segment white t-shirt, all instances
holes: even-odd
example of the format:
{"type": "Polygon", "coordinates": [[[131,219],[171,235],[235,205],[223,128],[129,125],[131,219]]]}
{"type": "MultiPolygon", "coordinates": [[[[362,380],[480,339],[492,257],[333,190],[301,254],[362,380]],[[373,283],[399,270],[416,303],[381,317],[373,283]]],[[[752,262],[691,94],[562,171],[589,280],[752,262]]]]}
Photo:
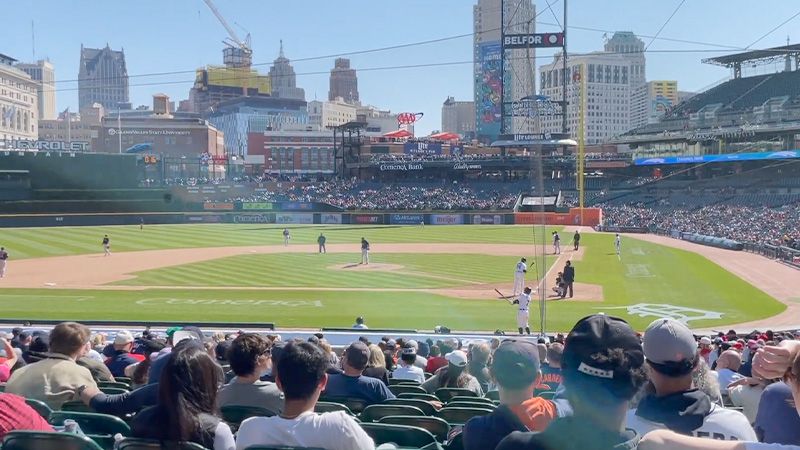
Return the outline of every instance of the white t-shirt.
{"type": "Polygon", "coordinates": [[[401,366],[396,369],[392,374],[392,378],[397,379],[410,380],[414,380],[423,383],[425,380],[424,372],[421,368],[414,366],[401,366]]]}
{"type": "Polygon", "coordinates": [[[318,414],[312,411],[308,411],[293,419],[284,419],[279,416],[269,417],[254,417],[245,420],[239,429],[236,444],[236,450],[242,450],[254,445],[271,446],[314,447],[329,450],[375,450],[374,442],[352,417],[341,411],[318,414]]]}
{"type": "Polygon", "coordinates": [[[518,274],[523,274],[526,272],[527,268],[527,267],[526,263],[520,261],[520,262],[517,263],[515,273],[518,274]]]}
{"type": "Polygon", "coordinates": [[[735,381],[744,378],[744,376],[740,374],[729,369],[725,368],[726,369],[720,369],[715,372],[717,372],[720,388],[721,394],[728,394],[728,386],[735,381]]]}
{"type": "Polygon", "coordinates": [[[755,421],[761,396],[764,392],[765,386],[752,386],[746,385],[744,386],[739,386],[729,389],[728,395],[734,406],[738,406],[743,408],[743,412],[750,423],[754,423],[755,421]]]}
{"type": "MultiPolygon", "coordinates": [[[[703,425],[693,431],[693,436],[723,440],[758,441],[756,434],[745,416],[740,412],[723,408],[712,404],[712,410],[704,419],[703,425]]],[[[650,421],[636,415],[636,410],[629,410],[627,416],[626,427],[634,430],[638,435],[643,436],[650,431],[667,428],[662,424],[650,421]]]]}

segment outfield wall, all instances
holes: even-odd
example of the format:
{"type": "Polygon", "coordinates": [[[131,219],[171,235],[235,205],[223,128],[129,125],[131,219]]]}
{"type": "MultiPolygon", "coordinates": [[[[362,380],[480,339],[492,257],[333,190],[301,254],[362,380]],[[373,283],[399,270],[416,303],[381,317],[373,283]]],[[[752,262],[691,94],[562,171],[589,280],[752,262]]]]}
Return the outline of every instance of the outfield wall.
{"type": "MultiPolygon", "coordinates": [[[[216,209],[204,211],[190,212],[112,214],[64,214],[0,215],[0,228],[21,227],[84,226],[119,225],[162,224],[203,223],[279,224],[289,225],[304,224],[314,224],[333,225],[337,224],[360,225],[465,225],[537,225],[543,223],[547,225],[565,225],[580,224],[579,210],[574,209],[567,214],[535,213],[475,212],[300,212],[304,210],[298,207],[298,212],[272,212],[268,210],[242,210],[216,209]]],[[[584,226],[595,226],[602,215],[602,210],[586,208],[584,212],[584,226]]]]}

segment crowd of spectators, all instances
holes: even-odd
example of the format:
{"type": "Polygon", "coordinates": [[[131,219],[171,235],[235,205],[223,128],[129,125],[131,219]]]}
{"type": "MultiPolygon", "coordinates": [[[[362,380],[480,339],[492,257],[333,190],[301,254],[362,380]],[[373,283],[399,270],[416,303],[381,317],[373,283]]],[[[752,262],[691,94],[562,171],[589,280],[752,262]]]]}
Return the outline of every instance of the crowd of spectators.
{"type": "Polygon", "coordinates": [[[609,226],[636,227],[652,229],[676,230],[682,232],[695,232],[700,234],[730,239],[745,243],[784,245],[797,248],[800,235],[800,205],[792,204],[775,208],[720,205],[713,205],[694,210],[677,209],[668,213],[660,212],[656,209],[632,205],[624,206],[602,205],[604,225],[609,226]]]}
{"type": "Polygon", "coordinates": [[[432,448],[485,449],[649,449],[800,450],[800,380],[800,333],[753,332],[743,337],[734,332],[696,336],[681,322],[671,319],[656,319],[641,335],[623,320],[603,313],[582,318],[567,335],[541,336],[538,341],[496,338],[466,342],[446,336],[439,341],[384,337],[374,344],[365,335],[341,349],[334,349],[321,333],[285,341],[280,336],[244,332],[207,334],[193,326],[169,328],[166,333],[118,331],[111,341],[76,322],[63,322],[50,331],[15,329],[1,343],[0,437],[19,431],[82,433],[50,422],[37,401],[56,411],[81,402],[99,414],[113,415],[129,421],[130,437],[167,442],[192,442],[212,450],[245,449],[252,446],[359,450],[403,447],[404,432],[387,438],[369,425],[388,413],[394,424],[449,424],[432,448]],[[112,374],[139,375],[138,386],[115,393],[103,393],[105,381],[122,387],[138,378],[112,374]],[[249,407],[249,418],[231,419],[224,408],[249,407]],[[342,405],[330,411],[337,401],[361,407],[353,412],[342,405]],[[360,423],[350,414],[361,413],[360,423]]]}
{"type": "MultiPolygon", "coordinates": [[[[498,154],[375,154],[363,155],[371,163],[376,165],[385,163],[402,162],[433,161],[495,161],[500,160],[505,161],[530,158],[530,154],[524,153],[519,155],[513,154],[503,156],[498,154]]],[[[624,159],[628,157],[608,152],[592,152],[585,154],[585,159],[594,160],[605,160],[624,159]]],[[[563,155],[555,153],[551,155],[544,155],[548,159],[554,159],[563,162],[576,160],[576,155],[572,154],[563,155]]]]}

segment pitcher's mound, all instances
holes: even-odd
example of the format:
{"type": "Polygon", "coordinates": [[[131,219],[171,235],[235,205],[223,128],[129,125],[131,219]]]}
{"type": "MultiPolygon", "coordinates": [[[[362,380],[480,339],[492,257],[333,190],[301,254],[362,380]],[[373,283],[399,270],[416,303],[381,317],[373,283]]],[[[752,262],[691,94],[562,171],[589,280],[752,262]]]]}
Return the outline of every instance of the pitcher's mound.
{"type": "Polygon", "coordinates": [[[405,267],[401,265],[373,263],[367,265],[365,264],[352,263],[352,264],[329,266],[328,269],[335,270],[357,270],[380,271],[388,271],[399,270],[405,267]]]}

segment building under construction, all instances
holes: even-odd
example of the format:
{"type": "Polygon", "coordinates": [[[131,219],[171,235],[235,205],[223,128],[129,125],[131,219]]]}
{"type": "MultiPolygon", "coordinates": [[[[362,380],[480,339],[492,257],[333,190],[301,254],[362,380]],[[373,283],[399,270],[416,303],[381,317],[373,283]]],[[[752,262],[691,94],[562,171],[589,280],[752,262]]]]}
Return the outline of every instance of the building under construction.
{"type": "Polygon", "coordinates": [[[206,66],[197,70],[194,85],[190,92],[189,98],[192,112],[203,114],[209,114],[218,102],[243,96],[252,97],[270,97],[272,90],[270,75],[260,75],[257,70],[247,67],[206,66]]]}

